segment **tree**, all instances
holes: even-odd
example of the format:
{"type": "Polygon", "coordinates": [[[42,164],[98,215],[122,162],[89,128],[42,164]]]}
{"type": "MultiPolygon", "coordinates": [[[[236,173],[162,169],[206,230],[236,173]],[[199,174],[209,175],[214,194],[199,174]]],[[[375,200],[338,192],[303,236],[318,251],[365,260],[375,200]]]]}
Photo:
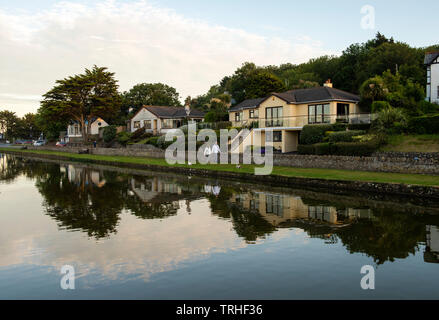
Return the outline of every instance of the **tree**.
{"type": "Polygon", "coordinates": [[[15,112],[4,110],[5,111],[0,111],[0,132],[4,134],[5,138],[9,140],[17,136],[18,132],[18,128],[20,119],[16,116],[15,112]]]}
{"type": "Polygon", "coordinates": [[[102,117],[108,121],[112,120],[120,109],[121,101],[117,90],[118,88],[117,82],[114,78],[114,73],[108,72],[107,68],[94,66],[92,70],[86,69],[84,74],[77,75],[56,81],[57,85],[43,96],[44,100],[41,103],[41,113],[53,116],[54,120],[59,120],[59,116],[64,116],[76,121],[80,124],[84,142],[88,141],[88,135],[93,120],[97,117],[102,117]]]}
{"type": "Polygon", "coordinates": [[[142,83],[136,85],[128,91],[122,94],[122,111],[128,113],[129,109],[132,108],[134,113],[138,111],[143,105],[166,106],[181,106],[179,99],[179,94],[176,89],[165,84],[159,83],[150,84],[148,83],[142,83]]]}

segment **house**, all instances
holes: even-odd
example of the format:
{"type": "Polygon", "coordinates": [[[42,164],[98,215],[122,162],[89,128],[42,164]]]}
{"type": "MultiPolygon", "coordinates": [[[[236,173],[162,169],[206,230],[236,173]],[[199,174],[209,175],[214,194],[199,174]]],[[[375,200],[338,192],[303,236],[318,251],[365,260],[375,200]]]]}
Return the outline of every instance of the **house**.
{"type": "Polygon", "coordinates": [[[273,131],[273,141],[266,141],[276,149],[285,153],[297,151],[300,133],[305,125],[342,122],[349,123],[371,123],[370,114],[361,114],[359,106],[360,96],[333,88],[332,84],[329,79],[322,87],[292,90],[281,93],[273,93],[266,97],[262,98],[246,100],[229,109],[229,119],[234,127],[252,127],[250,134],[244,136],[240,134],[236,139],[242,139],[241,143],[233,144],[231,152],[241,152],[249,145],[265,147],[265,134],[269,131],[273,131]]]}
{"type": "MultiPolygon", "coordinates": [[[[68,142],[72,142],[74,140],[78,140],[82,139],[82,132],[80,123],[77,121],[73,121],[68,125],[67,129],[67,133],[62,137],[62,141],[68,142]]],[[[99,133],[99,129],[104,127],[109,126],[107,122],[101,118],[97,118],[93,119],[92,122],[90,129],[90,135],[98,135],[99,133]]],[[[86,130],[88,130],[87,127],[86,130]]]]}
{"type": "Polygon", "coordinates": [[[426,100],[430,102],[439,104],[439,52],[430,52],[426,53],[424,63],[427,67],[427,79],[426,100]]]}
{"type": "Polygon", "coordinates": [[[172,129],[176,129],[183,125],[185,120],[196,122],[204,121],[204,112],[186,107],[154,106],[142,106],[129,122],[130,131],[133,132],[141,128],[145,128],[146,131],[155,134],[163,134],[172,129]]]}

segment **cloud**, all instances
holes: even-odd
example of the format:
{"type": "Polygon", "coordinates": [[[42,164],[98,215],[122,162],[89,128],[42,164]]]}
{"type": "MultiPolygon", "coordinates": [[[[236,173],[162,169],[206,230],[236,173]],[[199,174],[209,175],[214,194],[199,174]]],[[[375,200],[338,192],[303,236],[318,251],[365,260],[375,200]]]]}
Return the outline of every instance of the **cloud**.
{"type": "Polygon", "coordinates": [[[95,64],[107,67],[115,73],[122,90],[127,90],[135,84],[142,82],[163,82],[177,88],[183,98],[188,95],[194,96],[206,92],[210,86],[218,82],[226,75],[230,74],[245,61],[251,61],[261,65],[304,62],[312,57],[334,53],[323,49],[322,44],[302,35],[297,35],[294,40],[277,37],[266,37],[243,30],[214,25],[204,21],[189,19],[170,9],[162,8],[145,1],[125,3],[118,1],[103,1],[92,5],[67,2],[60,2],[49,9],[36,12],[8,12],[0,10],[0,108],[9,108],[20,114],[31,111],[35,112],[39,102],[25,97],[39,97],[50,89],[56,80],[74,74],[79,73],[95,64]]]}

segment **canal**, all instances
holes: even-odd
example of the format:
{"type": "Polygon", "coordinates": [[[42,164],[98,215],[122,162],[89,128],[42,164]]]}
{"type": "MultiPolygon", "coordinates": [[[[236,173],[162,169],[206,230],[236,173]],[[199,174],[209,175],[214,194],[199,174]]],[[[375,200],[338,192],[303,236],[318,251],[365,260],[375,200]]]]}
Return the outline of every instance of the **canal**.
{"type": "Polygon", "coordinates": [[[0,299],[439,299],[439,204],[412,199],[388,197],[381,195],[335,193],[319,190],[292,189],[240,181],[230,181],[75,163],[39,160],[0,154],[0,299]],[[75,273],[75,290],[63,290],[60,285],[62,266],[73,266],[75,273]],[[363,276],[360,271],[367,264],[375,269],[375,290],[363,290],[360,284],[363,276]]]}

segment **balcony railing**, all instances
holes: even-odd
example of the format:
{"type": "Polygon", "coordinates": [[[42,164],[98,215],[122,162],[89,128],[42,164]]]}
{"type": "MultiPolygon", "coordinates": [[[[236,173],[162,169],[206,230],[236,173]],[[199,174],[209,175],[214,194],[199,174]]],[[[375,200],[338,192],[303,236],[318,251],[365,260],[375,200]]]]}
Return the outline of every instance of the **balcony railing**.
{"type": "Polygon", "coordinates": [[[300,128],[310,124],[331,124],[336,123],[359,124],[370,124],[375,118],[375,114],[364,113],[366,114],[335,115],[319,115],[287,117],[250,119],[242,121],[233,121],[232,125],[236,127],[268,128],[300,128]]]}

